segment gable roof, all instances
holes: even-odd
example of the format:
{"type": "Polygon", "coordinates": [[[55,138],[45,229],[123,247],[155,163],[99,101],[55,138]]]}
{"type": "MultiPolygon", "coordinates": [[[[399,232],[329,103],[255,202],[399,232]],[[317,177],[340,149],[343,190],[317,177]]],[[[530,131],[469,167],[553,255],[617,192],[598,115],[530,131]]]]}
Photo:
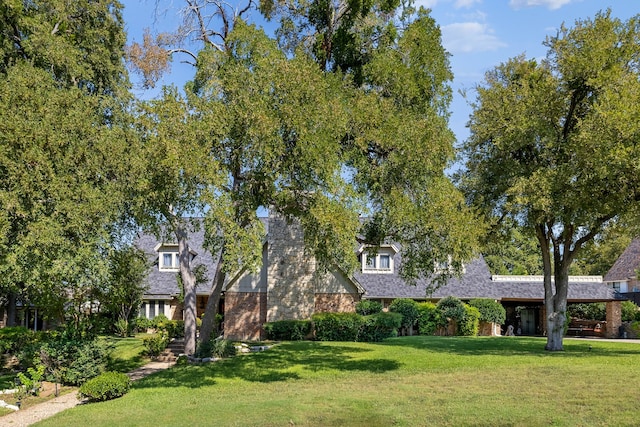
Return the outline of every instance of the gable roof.
{"type": "MultiPolygon", "coordinates": [[[[491,275],[487,265],[483,258],[479,256],[466,265],[464,274],[460,277],[450,279],[446,284],[428,295],[426,290],[430,283],[426,280],[418,280],[416,286],[407,285],[395,270],[393,274],[376,274],[359,272],[354,275],[366,291],[363,298],[370,299],[385,299],[406,298],[430,300],[453,296],[464,300],[476,298],[488,298],[504,301],[533,301],[540,302],[544,301],[544,286],[542,280],[536,277],[528,276],[510,276],[503,277],[499,280],[491,275]]],[[[592,279],[588,281],[582,280],[578,277],[570,277],[568,296],[568,302],[584,302],[607,301],[618,299],[616,293],[601,281],[592,279]]]]}
{"type": "Polygon", "coordinates": [[[635,238],[620,256],[611,268],[606,274],[604,278],[604,282],[621,281],[626,281],[633,277],[636,277],[636,271],[640,266],[640,238],[635,238]]]}

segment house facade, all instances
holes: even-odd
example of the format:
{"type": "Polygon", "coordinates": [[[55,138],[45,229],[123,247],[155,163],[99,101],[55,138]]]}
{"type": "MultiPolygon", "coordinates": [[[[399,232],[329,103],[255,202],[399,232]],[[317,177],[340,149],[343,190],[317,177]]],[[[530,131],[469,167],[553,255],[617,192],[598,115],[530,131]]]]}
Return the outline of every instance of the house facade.
{"type": "Polygon", "coordinates": [[[635,238],[620,256],[604,277],[604,282],[612,289],[623,297],[633,301],[637,304],[640,304],[640,283],[638,279],[638,270],[640,270],[640,238],[635,238]]]}
{"type": "MultiPolygon", "coordinates": [[[[461,277],[453,278],[433,292],[428,293],[430,281],[420,279],[415,286],[408,286],[398,273],[402,260],[398,245],[384,245],[370,253],[363,245],[356,251],[361,267],[352,275],[347,275],[338,268],[329,271],[319,268],[312,255],[304,250],[303,233],[299,225],[287,223],[284,219],[271,215],[265,222],[267,233],[263,246],[262,266],[260,271],[255,273],[246,272],[234,275],[225,286],[219,313],[224,315],[224,336],[231,339],[254,340],[263,338],[263,323],[288,319],[308,319],[316,312],[353,312],[358,301],[368,299],[380,301],[386,307],[395,298],[411,298],[418,301],[435,301],[448,296],[454,296],[466,301],[475,298],[491,298],[503,304],[507,313],[506,325],[512,325],[521,335],[545,335],[544,291],[542,276],[492,276],[482,257],[478,257],[467,264],[461,277]]],[[[177,246],[171,243],[158,243],[152,236],[141,236],[136,244],[147,253],[154,267],[148,278],[149,286],[140,314],[150,318],[162,313],[173,319],[182,319],[182,314],[177,277],[178,273],[176,260],[177,246]]],[[[604,284],[601,276],[570,277],[568,303],[607,302],[607,317],[605,336],[616,336],[620,322],[620,297],[611,287],[604,284]]],[[[203,264],[211,276],[215,270],[215,260],[202,246],[202,232],[191,235],[192,261],[194,265],[203,264]]],[[[202,315],[211,285],[211,279],[197,288],[197,315],[202,315]]]]}

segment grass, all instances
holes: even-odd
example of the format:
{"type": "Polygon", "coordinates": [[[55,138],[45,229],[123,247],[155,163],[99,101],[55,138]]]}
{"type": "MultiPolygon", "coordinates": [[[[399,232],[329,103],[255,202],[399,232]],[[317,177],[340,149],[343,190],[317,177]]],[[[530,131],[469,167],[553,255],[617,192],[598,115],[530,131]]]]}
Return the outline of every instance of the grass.
{"type": "Polygon", "coordinates": [[[378,344],[301,342],[281,344],[265,352],[245,355],[208,365],[176,367],[138,381],[126,396],[109,402],[85,405],[64,412],[37,425],[44,426],[82,425],[91,419],[91,426],[155,426],[159,424],[177,426],[205,425],[228,426],[418,426],[422,425],[461,426],[573,426],[638,425],[640,345],[630,343],[566,340],[564,353],[548,353],[543,350],[545,340],[533,338],[482,337],[478,338],[404,337],[378,344]]]}
{"type": "Polygon", "coordinates": [[[144,348],[142,338],[147,334],[139,334],[134,337],[121,338],[112,336],[101,337],[105,341],[109,349],[109,358],[107,366],[107,370],[121,372],[125,373],[133,370],[150,361],[147,357],[143,355],[144,348]]]}

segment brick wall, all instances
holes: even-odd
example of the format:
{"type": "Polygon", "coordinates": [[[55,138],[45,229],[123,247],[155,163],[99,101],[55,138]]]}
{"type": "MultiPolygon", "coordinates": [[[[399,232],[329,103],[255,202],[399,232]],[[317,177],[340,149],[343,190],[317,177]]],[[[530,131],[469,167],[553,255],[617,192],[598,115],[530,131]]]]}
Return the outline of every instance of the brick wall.
{"type": "Polygon", "coordinates": [[[621,301],[610,301],[606,303],[606,325],[605,336],[609,338],[617,338],[619,335],[619,328],[622,324],[621,315],[621,301]]]}
{"type": "Polygon", "coordinates": [[[317,293],[315,296],[315,312],[355,312],[355,307],[360,298],[359,294],[335,293],[317,293]]]}
{"type": "Polygon", "coordinates": [[[225,297],[224,332],[226,338],[240,340],[259,340],[263,338],[263,333],[262,326],[266,319],[267,306],[265,294],[257,292],[226,292],[225,297]]]}

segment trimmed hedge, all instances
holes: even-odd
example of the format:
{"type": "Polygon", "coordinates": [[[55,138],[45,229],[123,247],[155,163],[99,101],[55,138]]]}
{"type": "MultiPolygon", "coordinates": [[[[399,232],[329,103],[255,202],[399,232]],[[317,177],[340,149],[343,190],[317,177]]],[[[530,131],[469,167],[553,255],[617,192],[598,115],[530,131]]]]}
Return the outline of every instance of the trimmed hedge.
{"type": "Polygon", "coordinates": [[[282,321],[269,322],[264,324],[264,329],[266,333],[267,339],[274,340],[281,340],[290,341],[303,340],[311,333],[312,324],[310,320],[280,320],[282,321]]]}
{"type": "Polygon", "coordinates": [[[365,316],[379,313],[383,311],[383,307],[382,303],[378,301],[368,300],[360,300],[356,305],[355,309],[358,314],[365,316]]]}
{"type": "Polygon", "coordinates": [[[131,384],[131,380],[126,374],[117,372],[106,372],[84,383],[80,388],[79,392],[80,396],[89,399],[89,401],[104,401],[113,399],[124,395],[129,391],[131,384]]]}
{"type": "Polygon", "coordinates": [[[506,310],[500,303],[494,300],[486,298],[480,298],[476,299],[469,300],[469,305],[478,309],[480,313],[480,321],[491,323],[504,324],[506,319],[506,310]]]}
{"type": "Polygon", "coordinates": [[[363,321],[360,332],[358,337],[358,341],[369,342],[378,342],[390,337],[394,337],[398,335],[398,330],[401,326],[402,322],[402,316],[400,313],[382,312],[366,316],[363,316],[363,321]]]}
{"type": "Polygon", "coordinates": [[[479,324],[479,320],[481,316],[480,311],[475,307],[464,304],[465,314],[462,321],[458,322],[457,327],[457,335],[466,336],[475,336],[478,334],[479,324]]]}
{"type": "Polygon", "coordinates": [[[317,313],[312,316],[312,320],[314,325],[316,338],[321,341],[357,341],[361,326],[364,322],[363,317],[355,313],[327,313],[317,313]]]}

